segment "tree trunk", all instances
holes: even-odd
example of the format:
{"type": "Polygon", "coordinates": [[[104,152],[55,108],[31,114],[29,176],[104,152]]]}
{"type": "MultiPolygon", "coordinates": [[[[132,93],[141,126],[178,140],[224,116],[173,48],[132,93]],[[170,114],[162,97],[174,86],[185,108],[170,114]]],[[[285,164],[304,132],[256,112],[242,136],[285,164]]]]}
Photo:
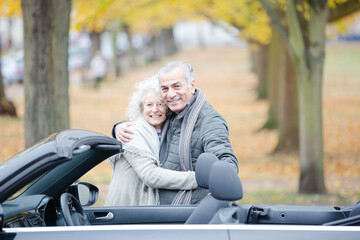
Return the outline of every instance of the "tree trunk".
{"type": "Polygon", "coordinates": [[[300,193],[324,193],[325,191],[323,168],[323,157],[322,134],[322,125],[320,121],[321,117],[321,96],[319,96],[319,87],[313,80],[310,71],[307,71],[300,73],[306,76],[300,78],[299,88],[300,130],[300,163],[301,161],[300,182],[299,189],[300,193]]]}
{"type": "Polygon", "coordinates": [[[259,70],[258,67],[259,69],[258,58],[258,51],[257,51],[251,47],[249,48],[250,52],[250,59],[251,63],[250,68],[250,72],[255,73],[253,74],[258,75],[259,70]]]}
{"type": "Polygon", "coordinates": [[[137,66],[136,53],[135,49],[133,45],[132,39],[132,35],[130,31],[130,27],[127,25],[125,25],[124,28],[124,32],[126,33],[129,46],[129,51],[128,49],[130,66],[132,68],[136,68],[137,66]]]}
{"type": "Polygon", "coordinates": [[[96,54],[96,53],[101,51],[101,33],[95,31],[91,31],[93,32],[90,32],[90,37],[92,46],[91,49],[92,47],[91,60],[96,54]]]}
{"type": "Polygon", "coordinates": [[[326,193],[324,178],[323,161],[324,156],[323,151],[322,107],[322,87],[323,69],[325,54],[325,28],[329,11],[327,1],[322,1],[310,4],[310,20],[308,24],[308,39],[309,45],[307,49],[309,64],[303,63],[301,68],[298,69],[297,74],[298,76],[300,120],[300,151],[301,163],[300,184],[299,189],[300,193],[326,193]]]}
{"type": "Polygon", "coordinates": [[[120,57],[118,53],[117,46],[117,37],[119,32],[120,26],[120,22],[117,20],[114,24],[114,26],[111,33],[112,44],[113,56],[112,62],[114,70],[115,76],[118,77],[121,75],[121,70],[120,57]]]}
{"type": "Polygon", "coordinates": [[[322,77],[325,47],[325,29],[328,13],[328,8],[327,1],[311,1],[309,7],[310,19],[302,28],[298,18],[295,6],[293,1],[288,0],[286,5],[287,9],[286,14],[289,26],[289,51],[294,65],[294,69],[297,82],[299,105],[299,127],[300,131],[299,135],[300,155],[300,170],[299,193],[326,193],[324,178],[323,165],[323,145],[322,122],[322,77]]]}
{"type": "Polygon", "coordinates": [[[165,56],[170,56],[176,53],[178,49],[177,45],[176,44],[173,32],[173,28],[164,28],[162,31],[163,40],[164,52],[165,56]]]}
{"type": "Polygon", "coordinates": [[[280,83],[281,83],[285,73],[284,70],[284,63],[285,58],[284,53],[284,49],[280,35],[273,29],[272,33],[272,37],[270,43],[268,47],[268,52],[266,62],[266,72],[265,76],[267,85],[268,93],[269,105],[268,118],[263,127],[269,129],[277,129],[279,122],[280,100],[280,83]]]}
{"type": "Polygon", "coordinates": [[[57,0],[22,0],[21,4],[23,16],[24,28],[25,71],[24,79],[25,95],[25,137],[26,147],[28,147],[50,134],[69,128],[69,102],[68,89],[69,85],[68,78],[68,43],[69,33],[70,11],[71,5],[69,0],[55,1],[57,0]]]}
{"type": "MultiPolygon", "coordinates": [[[[196,33],[198,41],[198,47],[201,49],[205,49],[206,46],[204,37],[203,28],[202,28],[204,24],[203,20],[202,22],[197,23],[196,26],[196,33]]],[[[211,22],[210,24],[212,24],[211,22]]]]}
{"type": "Polygon", "coordinates": [[[152,35],[149,43],[147,47],[147,53],[148,51],[147,57],[147,61],[150,62],[156,61],[160,58],[156,48],[156,36],[154,35],[152,35]]]}
{"type": "MultiPolygon", "coordinates": [[[[7,99],[5,95],[5,91],[1,74],[0,75],[0,115],[2,115],[17,116],[16,109],[15,105],[10,101],[8,100],[7,99]]],[[[1,69],[1,65],[0,63],[0,67],[1,69]]]]}
{"type": "MultiPolygon", "coordinates": [[[[309,20],[301,19],[304,13],[298,13],[295,6],[296,1],[286,0],[286,19],[289,27],[287,32],[277,16],[275,11],[267,0],[260,0],[262,5],[270,18],[273,25],[279,32],[285,41],[284,42],[288,49],[294,68],[296,79],[298,92],[299,114],[299,139],[301,168],[300,173],[299,191],[302,193],[326,193],[324,177],[323,163],[324,159],[323,148],[322,111],[322,87],[323,69],[325,50],[325,29],[329,14],[329,8],[327,0],[309,1],[309,20]]],[[[347,14],[341,11],[341,14],[333,14],[332,18],[336,19],[347,14]]],[[[355,3],[355,1],[351,0],[349,2],[355,3]]]]}
{"type": "Polygon", "coordinates": [[[286,59],[284,63],[285,67],[285,77],[280,80],[284,81],[278,85],[281,85],[280,94],[279,121],[279,125],[278,129],[279,133],[279,138],[277,146],[275,152],[281,151],[294,152],[299,152],[299,115],[298,100],[296,84],[296,80],[294,75],[293,64],[291,59],[284,45],[283,46],[285,49],[285,59],[286,59]]]}
{"type": "Polygon", "coordinates": [[[174,38],[173,32],[173,28],[168,28],[166,29],[162,29],[158,35],[153,35],[151,41],[149,45],[150,51],[152,56],[150,57],[151,61],[155,61],[160,59],[165,56],[169,56],[177,52],[177,47],[174,38]]]}
{"type": "Polygon", "coordinates": [[[266,80],[266,70],[267,58],[268,46],[263,45],[259,45],[259,49],[257,55],[255,59],[257,67],[258,85],[257,87],[258,99],[264,99],[268,98],[268,88],[266,80]]]}
{"type": "Polygon", "coordinates": [[[354,13],[360,10],[360,1],[356,0],[349,0],[339,3],[338,1],[336,8],[332,8],[330,11],[329,15],[328,22],[331,22],[336,21],[344,17],[354,13]]]}
{"type": "MultiPolygon", "coordinates": [[[[4,115],[17,116],[16,111],[16,109],[14,105],[11,101],[8,101],[5,95],[5,91],[2,75],[0,70],[0,114],[0,115],[4,115]]],[[[1,37],[0,39],[0,54],[1,52],[1,37]]],[[[1,60],[0,62],[0,68],[1,70],[1,60]]]]}

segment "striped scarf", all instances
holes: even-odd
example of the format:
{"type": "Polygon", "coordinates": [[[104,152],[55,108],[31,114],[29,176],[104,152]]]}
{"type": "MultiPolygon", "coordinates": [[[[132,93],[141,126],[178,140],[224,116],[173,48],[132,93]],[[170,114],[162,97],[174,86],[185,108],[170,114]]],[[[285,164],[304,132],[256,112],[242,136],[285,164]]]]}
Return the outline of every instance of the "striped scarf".
{"type": "MultiPolygon", "coordinates": [[[[202,107],[206,100],[204,93],[199,89],[197,89],[198,93],[194,102],[187,113],[185,115],[181,127],[180,139],[179,144],[179,150],[180,164],[182,171],[193,171],[190,149],[190,145],[191,137],[193,130],[195,124],[197,120],[202,107]]],[[[180,190],[176,195],[172,203],[174,205],[186,205],[191,204],[192,190],[180,190]]]]}

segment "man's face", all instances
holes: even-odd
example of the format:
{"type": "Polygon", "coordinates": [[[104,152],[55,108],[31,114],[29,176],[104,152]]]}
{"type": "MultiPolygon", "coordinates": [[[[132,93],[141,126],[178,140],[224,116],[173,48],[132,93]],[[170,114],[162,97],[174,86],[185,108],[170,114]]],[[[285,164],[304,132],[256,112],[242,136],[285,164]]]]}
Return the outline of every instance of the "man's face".
{"type": "Polygon", "coordinates": [[[167,73],[163,73],[159,75],[159,80],[162,93],[162,97],[169,109],[178,114],[184,109],[186,105],[191,99],[195,92],[195,81],[191,82],[190,87],[184,77],[184,71],[181,67],[177,67],[167,73]]]}

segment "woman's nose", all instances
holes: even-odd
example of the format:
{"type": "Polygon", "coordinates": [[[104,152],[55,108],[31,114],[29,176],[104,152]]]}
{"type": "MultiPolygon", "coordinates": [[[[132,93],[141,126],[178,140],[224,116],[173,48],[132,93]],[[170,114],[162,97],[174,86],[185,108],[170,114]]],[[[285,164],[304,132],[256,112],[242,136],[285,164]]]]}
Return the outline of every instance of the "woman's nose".
{"type": "Polygon", "coordinates": [[[159,110],[160,106],[159,104],[155,104],[152,106],[152,110],[153,112],[157,112],[159,110]]]}

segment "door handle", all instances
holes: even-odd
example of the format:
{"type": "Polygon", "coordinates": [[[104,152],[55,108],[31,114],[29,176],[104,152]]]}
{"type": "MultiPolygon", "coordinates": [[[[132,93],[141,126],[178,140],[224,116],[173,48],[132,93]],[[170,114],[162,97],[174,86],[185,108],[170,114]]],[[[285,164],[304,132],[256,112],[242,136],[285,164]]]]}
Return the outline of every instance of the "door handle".
{"type": "MultiPolygon", "coordinates": [[[[108,212],[106,216],[100,216],[95,218],[95,220],[111,220],[115,217],[114,216],[112,212],[108,212]]],[[[100,213],[101,215],[105,213],[100,213]]],[[[95,216],[97,215],[95,212],[95,216]]]]}

